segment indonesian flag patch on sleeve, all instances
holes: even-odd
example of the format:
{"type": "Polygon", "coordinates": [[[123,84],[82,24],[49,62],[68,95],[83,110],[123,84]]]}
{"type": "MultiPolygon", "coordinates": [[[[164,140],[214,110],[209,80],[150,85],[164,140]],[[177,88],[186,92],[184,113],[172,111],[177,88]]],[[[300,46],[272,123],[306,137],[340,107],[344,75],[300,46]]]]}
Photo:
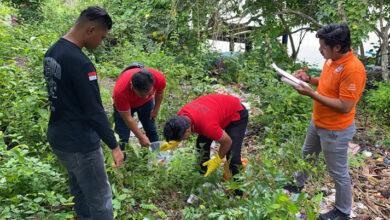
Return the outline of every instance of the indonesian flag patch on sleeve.
{"type": "Polygon", "coordinates": [[[90,81],[97,80],[97,72],[90,72],[89,74],[88,72],[89,80],[90,81]]]}

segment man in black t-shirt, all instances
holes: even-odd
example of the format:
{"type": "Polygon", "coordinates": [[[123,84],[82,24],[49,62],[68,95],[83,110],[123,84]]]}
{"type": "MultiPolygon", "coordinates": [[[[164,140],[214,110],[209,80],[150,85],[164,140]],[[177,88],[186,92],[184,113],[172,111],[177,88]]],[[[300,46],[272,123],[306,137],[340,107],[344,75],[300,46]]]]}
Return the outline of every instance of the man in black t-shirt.
{"type": "Polygon", "coordinates": [[[83,47],[92,50],[99,46],[112,26],[112,20],[104,9],[95,6],[84,9],[70,31],[49,48],[44,57],[44,73],[47,85],[51,112],[47,135],[50,145],[62,164],[68,170],[70,191],[74,198],[74,207],[79,219],[113,219],[112,194],[105,167],[103,154],[100,144],[100,138],[112,149],[112,155],[115,161],[114,167],[120,167],[123,161],[123,154],[119,147],[103,107],[97,81],[97,72],[91,61],[82,51],[83,47]]]}

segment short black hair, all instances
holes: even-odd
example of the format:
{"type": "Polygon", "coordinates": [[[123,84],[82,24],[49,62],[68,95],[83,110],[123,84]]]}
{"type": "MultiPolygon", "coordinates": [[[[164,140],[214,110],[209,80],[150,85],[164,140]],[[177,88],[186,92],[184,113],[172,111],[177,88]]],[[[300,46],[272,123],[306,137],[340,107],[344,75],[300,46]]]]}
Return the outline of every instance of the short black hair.
{"type": "Polygon", "coordinates": [[[140,91],[148,91],[153,87],[154,83],[154,78],[151,72],[149,72],[146,68],[145,70],[144,68],[139,71],[135,73],[132,77],[131,83],[134,88],[140,91]]]}
{"type": "Polygon", "coordinates": [[[334,23],[325,26],[318,30],[316,34],[316,38],[323,39],[326,45],[330,46],[332,48],[337,45],[341,46],[340,52],[342,53],[346,53],[350,50],[351,42],[350,35],[350,31],[347,24],[343,23],[334,23]]]}
{"type": "Polygon", "coordinates": [[[183,138],[186,131],[190,126],[190,122],[185,116],[181,116],[175,115],[177,116],[173,116],[167,120],[164,127],[163,134],[167,142],[173,140],[178,141],[182,139],[183,138]]]}
{"type": "Polygon", "coordinates": [[[101,26],[109,30],[112,28],[112,20],[106,10],[97,6],[91,6],[86,9],[83,10],[77,20],[76,23],[81,23],[89,21],[98,21],[101,26]]]}
{"type": "Polygon", "coordinates": [[[144,68],[144,65],[140,62],[135,62],[125,68],[122,72],[122,73],[130,69],[139,68],[144,68]]]}

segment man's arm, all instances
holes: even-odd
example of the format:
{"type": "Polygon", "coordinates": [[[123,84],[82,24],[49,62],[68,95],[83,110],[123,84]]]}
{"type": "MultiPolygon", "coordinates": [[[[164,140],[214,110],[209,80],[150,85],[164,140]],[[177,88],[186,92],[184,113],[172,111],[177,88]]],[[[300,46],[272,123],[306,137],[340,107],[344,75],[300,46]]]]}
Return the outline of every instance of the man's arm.
{"type": "Polygon", "coordinates": [[[347,113],[351,111],[355,104],[355,102],[334,98],[330,98],[319,94],[312,89],[308,86],[303,85],[305,84],[300,84],[302,88],[296,88],[294,87],[300,94],[308,96],[317,101],[334,110],[343,113],[347,113]]]}
{"type": "MultiPolygon", "coordinates": [[[[97,79],[93,80],[89,80],[88,75],[87,76],[88,71],[85,73],[79,73],[74,75],[73,80],[73,87],[82,109],[84,111],[87,123],[97,132],[99,136],[112,150],[112,155],[116,165],[111,165],[114,167],[120,167],[122,164],[124,156],[117,142],[107,116],[104,110],[102,103],[98,86],[97,79]]],[[[92,63],[87,63],[85,67],[86,70],[94,71],[92,63]]]]}
{"type": "Polygon", "coordinates": [[[97,79],[89,79],[88,72],[94,72],[95,70],[92,63],[86,63],[83,67],[82,72],[75,73],[72,77],[72,87],[81,107],[83,113],[84,120],[88,123],[91,128],[97,132],[99,136],[111,149],[115,149],[118,145],[112,129],[107,116],[103,107],[98,86],[97,79]]]}
{"type": "Polygon", "coordinates": [[[309,82],[310,84],[316,87],[318,87],[319,83],[319,77],[314,77],[312,76],[309,82]]]}
{"type": "Polygon", "coordinates": [[[299,70],[293,73],[293,75],[297,78],[305,82],[307,82],[316,87],[318,87],[319,83],[318,84],[319,80],[319,77],[316,77],[310,76],[307,74],[302,70],[299,70]]]}
{"type": "Polygon", "coordinates": [[[232,141],[229,135],[224,131],[223,132],[222,138],[218,141],[216,142],[220,143],[220,146],[218,154],[221,159],[225,157],[226,153],[227,154],[231,147],[232,143],[232,141]]]}
{"type": "Polygon", "coordinates": [[[164,97],[164,90],[160,91],[156,91],[154,98],[155,100],[155,105],[153,110],[150,115],[150,118],[155,119],[157,116],[162,102],[164,97]]]}
{"type": "Polygon", "coordinates": [[[214,170],[216,170],[223,161],[223,159],[227,153],[230,149],[232,144],[232,141],[229,135],[224,131],[223,132],[222,138],[218,141],[220,144],[220,148],[218,154],[214,158],[207,161],[202,164],[203,166],[207,166],[207,171],[205,175],[205,177],[206,177],[211,174],[214,170]]]}
{"type": "Polygon", "coordinates": [[[141,145],[145,147],[146,147],[150,146],[150,142],[147,136],[143,134],[141,130],[138,127],[137,123],[131,115],[129,110],[125,112],[119,112],[120,115],[123,120],[127,126],[134,134],[139,140],[141,145]]]}

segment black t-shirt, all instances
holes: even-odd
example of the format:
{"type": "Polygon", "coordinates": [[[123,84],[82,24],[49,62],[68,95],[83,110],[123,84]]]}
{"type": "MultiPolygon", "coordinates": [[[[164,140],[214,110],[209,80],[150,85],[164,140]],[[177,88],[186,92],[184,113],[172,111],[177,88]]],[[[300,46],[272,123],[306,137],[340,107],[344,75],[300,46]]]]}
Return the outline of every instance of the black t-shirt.
{"type": "Polygon", "coordinates": [[[118,146],[117,142],[103,107],[98,86],[96,69],[89,58],[83,53],[81,49],[71,42],[62,38],[49,48],[44,57],[44,71],[49,97],[51,112],[47,135],[50,145],[56,149],[67,152],[89,152],[95,150],[100,147],[100,138],[112,149],[118,146]]]}

